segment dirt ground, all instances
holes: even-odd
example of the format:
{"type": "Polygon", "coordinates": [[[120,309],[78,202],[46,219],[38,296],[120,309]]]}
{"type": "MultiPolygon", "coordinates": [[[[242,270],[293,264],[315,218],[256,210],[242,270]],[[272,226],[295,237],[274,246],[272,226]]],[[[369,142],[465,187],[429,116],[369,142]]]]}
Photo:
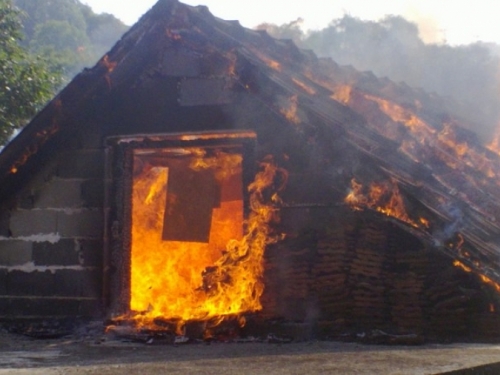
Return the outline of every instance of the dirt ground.
{"type": "Polygon", "coordinates": [[[335,342],[315,341],[284,344],[258,343],[195,343],[178,345],[153,343],[148,344],[128,342],[107,336],[73,337],[37,340],[18,335],[0,333],[0,374],[66,375],[95,374],[109,375],[160,374],[215,374],[219,375],[240,374],[415,374],[435,374],[500,361],[500,345],[476,344],[426,345],[409,347],[399,346],[378,346],[335,342]]]}

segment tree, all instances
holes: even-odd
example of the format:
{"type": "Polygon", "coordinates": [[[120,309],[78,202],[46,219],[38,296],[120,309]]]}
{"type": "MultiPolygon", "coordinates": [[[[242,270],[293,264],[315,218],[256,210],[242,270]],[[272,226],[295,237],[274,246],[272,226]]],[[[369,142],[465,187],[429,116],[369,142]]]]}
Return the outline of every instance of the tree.
{"type": "Polygon", "coordinates": [[[19,10],[13,7],[11,0],[0,0],[0,144],[5,144],[15,130],[21,128],[52,95],[61,82],[61,77],[58,71],[42,58],[29,54],[20,44],[22,33],[19,10]]]}
{"type": "Polygon", "coordinates": [[[38,26],[50,21],[66,21],[76,29],[85,31],[86,27],[86,22],[82,13],[78,7],[82,4],[77,0],[12,0],[13,5],[25,12],[25,17],[21,20],[23,25],[24,32],[28,41],[32,39],[38,26]]]}
{"type": "Polygon", "coordinates": [[[12,0],[13,4],[23,11],[24,15],[21,19],[25,38],[22,43],[29,51],[43,56],[48,60],[58,64],[63,70],[64,75],[69,79],[86,67],[94,65],[98,60],[119,38],[127,30],[127,26],[110,14],[95,14],[89,6],[82,3],[78,0],[12,0]]]}

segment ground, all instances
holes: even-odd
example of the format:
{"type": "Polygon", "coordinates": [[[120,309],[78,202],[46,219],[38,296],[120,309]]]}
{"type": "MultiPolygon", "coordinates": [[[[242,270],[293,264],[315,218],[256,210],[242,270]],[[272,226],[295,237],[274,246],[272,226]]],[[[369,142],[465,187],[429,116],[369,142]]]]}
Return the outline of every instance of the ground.
{"type": "Polygon", "coordinates": [[[146,343],[134,343],[103,335],[80,336],[76,335],[55,339],[35,339],[8,333],[0,333],[0,374],[63,375],[98,374],[102,375],[167,374],[215,374],[219,375],[240,374],[417,374],[436,374],[500,361],[500,345],[484,344],[463,344],[404,346],[387,346],[321,341],[314,341],[278,344],[260,342],[244,343],[192,343],[175,345],[155,342],[146,343]]]}

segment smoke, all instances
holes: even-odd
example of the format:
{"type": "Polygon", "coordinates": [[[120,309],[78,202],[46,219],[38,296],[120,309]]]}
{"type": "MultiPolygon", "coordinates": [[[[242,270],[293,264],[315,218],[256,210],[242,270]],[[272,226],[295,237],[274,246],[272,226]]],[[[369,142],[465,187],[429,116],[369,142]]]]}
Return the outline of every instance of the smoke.
{"type": "Polygon", "coordinates": [[[260,25],[275,37],[293,39],[301,48],[312,49],[319,57],[329,57],[341,65],[351,65],[359,71],[372,71],[377,77],[387,77],[395,82],[404,82],[409,86],[437,94],[446,99],[446,111],[451,113],[468,129],[476,132],[483,141],[490,141],[496,130],[500,117],[500,46],[478,42],[473,44],[457,46],[451,46],[445,43],[445,35],[434,19],[414,13],[410,15],[416,22],[411,22],[399,16],[389,16],[377,22],[361,20],[348,15],[332,21],[329,26],[321,30],[303,32],[298,21],[279,26],[260,25]]]}
{"type": "Polygon", "coordinates": [[[440,208],[440,210],[444,211],[450,219],[450,222],[442,228],[434,233],[433,234],[435,245],[439,246],[443,246],[445,241],[449,240],[459,232],[460,232],[463,226],[464,215],[461,209],[457,206],[449,202],[450,203],[443,204],[440,208]]]}
{"type": "Polygon", "coordinates": [[[416,10],[412,10],[410,14],[406,17],[413,22],[417,24],[419,32],[419,36],[422,41],[426,44],[442,44],[446,42],[446,35],[445,31],[441,28],[437,20],[429,15],[425,15],[420,12],[416,10]]]}

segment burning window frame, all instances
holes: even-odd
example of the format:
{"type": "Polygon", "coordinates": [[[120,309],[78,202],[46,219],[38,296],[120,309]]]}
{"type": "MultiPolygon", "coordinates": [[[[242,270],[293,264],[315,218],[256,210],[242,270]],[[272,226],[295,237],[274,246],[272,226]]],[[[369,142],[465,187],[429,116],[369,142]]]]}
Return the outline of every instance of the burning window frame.
{"type": "MultiPolygon", "coordinates": [[[[204,148],[216,147],[227,148],[237,147],[241,150],[242,160],[242,182],[244,187],[248,186],[252,182],[256,172],[254,151],[257,137],[253,131],[242,130],[238,131],[224,131],[197,132],[115,136],[106,139],[105,182],[104,239],[103,306],[108,317],[114,317],[130,313],[131,279],[131,237],[132,215],[133,167],[134,151],[143,149],[204,148]]],[[[250,211],[249,193],[243,188],[243,217],[245,221],[250,211]]]]}

